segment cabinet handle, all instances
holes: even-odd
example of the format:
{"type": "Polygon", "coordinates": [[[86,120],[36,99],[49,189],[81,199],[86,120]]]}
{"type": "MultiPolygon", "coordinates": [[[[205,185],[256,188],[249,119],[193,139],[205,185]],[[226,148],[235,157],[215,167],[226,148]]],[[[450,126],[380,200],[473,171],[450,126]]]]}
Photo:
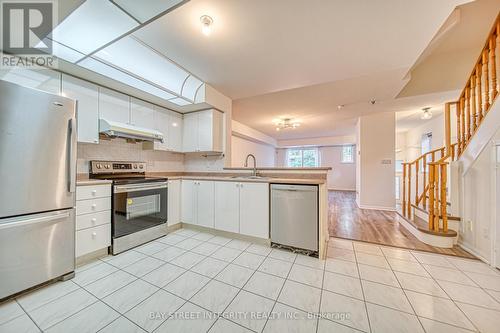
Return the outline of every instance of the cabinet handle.
{"type": "Polygon", "coordinates": [[[94,225],[95,224],[97,220],[96,218],[92,218],[91,221],[94,225]]]}
{"type": "Polygon", "coordinates": [[[97,235],[97,233],[95,232],[92,233],[92,238],[95,239],[97,235]]]}
{"type": "Polygon", "coordinates": [[[94,211],[97,206],[96,204],[92,204],[91,208],[92,208],[94,211]]]}
{"type": "Polygon", "coordinates": [[[91,193],[94,197],[95,196],[97,192],[96,190],[92,190],[91,193]]]}
{"type": "Polygon", "coordinates": [[[244,184],[240,183],[240,187],[243,187],[243,185],[244,184]]]}

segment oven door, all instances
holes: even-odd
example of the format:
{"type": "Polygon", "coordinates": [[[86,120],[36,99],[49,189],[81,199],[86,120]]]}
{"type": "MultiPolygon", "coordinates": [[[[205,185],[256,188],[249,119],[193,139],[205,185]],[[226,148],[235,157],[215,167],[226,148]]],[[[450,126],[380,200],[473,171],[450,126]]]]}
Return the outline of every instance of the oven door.
{"type": "Polygon", "coordinates": [[[167,221],[167,182],[155,182],[151,183],[147,183],[124,185],[115,185],[113,188],[113,238],[117,238],[166,223],[167,221]]]}

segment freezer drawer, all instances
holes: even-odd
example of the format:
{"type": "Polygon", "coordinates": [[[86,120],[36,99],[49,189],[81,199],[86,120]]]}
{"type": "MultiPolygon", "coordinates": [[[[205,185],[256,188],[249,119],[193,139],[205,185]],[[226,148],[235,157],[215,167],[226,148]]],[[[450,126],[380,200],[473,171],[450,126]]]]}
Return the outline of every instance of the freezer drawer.
{"type": "Polygon", "coordinates": [[[0,219],[0,299],[74,271],[75,265],[75,216],[74,209],[67,209],[58,211],[28,215],[12,218],[0,219]]]}
{"type": "Polygon", "coordinates": [[[278,244],[311,251],[318,252],[318,187],[314,185],[299,185],[271,184],[271,241],[278,244]]]}

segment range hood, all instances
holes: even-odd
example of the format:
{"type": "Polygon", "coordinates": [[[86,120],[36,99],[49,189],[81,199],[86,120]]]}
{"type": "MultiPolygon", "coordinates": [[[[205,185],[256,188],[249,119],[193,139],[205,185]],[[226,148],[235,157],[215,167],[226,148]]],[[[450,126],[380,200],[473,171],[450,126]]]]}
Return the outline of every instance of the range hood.
{"type": "Polygon", "coordinates": [[[99,132],[107,136],[112,137],[120,137],[130,139],[134,139],[140,141],[156,141],[163,142],[163,133],[153,129],[138,127],[130,124],[111,121],[101,118],[99,121],[99,132]]]}

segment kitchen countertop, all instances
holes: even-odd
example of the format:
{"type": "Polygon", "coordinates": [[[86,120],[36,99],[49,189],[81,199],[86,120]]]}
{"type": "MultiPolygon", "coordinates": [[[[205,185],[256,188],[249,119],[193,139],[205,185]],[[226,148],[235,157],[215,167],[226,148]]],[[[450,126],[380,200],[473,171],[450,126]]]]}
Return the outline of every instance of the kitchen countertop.
{"type": "Polygon", "coordinates": [[[198,180],[221,181],[243,182],[260,183],[270,183],[293,184],[311,184],[316,185],[325,183],[327,179],[305,179],[281,178],[277,178],[269,177],[257,179],[253,179],[244,177],[234,177],[212,176],[166,176],[170,180],[180,179],[193,180],[198,180]]]}
{"type": "MultiPolygon", "coordinates": [[[[301,168],[289,167],[262,167],[258,166],[256,170],[273,171],[327,171],[332,170],[332,167],[305,167],[301,168]]],[[[253,169],[254,168],[246,167],[225,167],[222,169],[227,170],[252,171],[253,169]]]]}
{"type": "Polygon", "coordinates": [[[77,178],[76,185],[79,186],[84,186],[101,185],[112,184],[112,181],[108,180],[92,179],[90,179],[84,175],[78,175],[77,178]]]}

